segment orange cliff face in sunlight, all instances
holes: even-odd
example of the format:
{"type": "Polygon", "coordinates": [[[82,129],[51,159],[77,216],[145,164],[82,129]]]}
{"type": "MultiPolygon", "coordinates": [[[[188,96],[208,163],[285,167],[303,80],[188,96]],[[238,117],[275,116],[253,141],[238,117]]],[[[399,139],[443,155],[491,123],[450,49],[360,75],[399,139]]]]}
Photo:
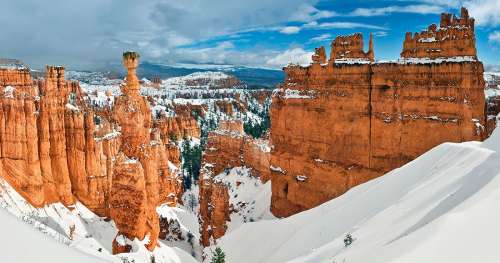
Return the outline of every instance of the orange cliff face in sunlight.
{"type": "MultiPolygon", "coordinates": [[[[110,215],[119,230],[117,238],[121,235],[132,241],[135,237],[142,240],[148,236],[150,242],[146,245],[149,250],[155,249],[159,233],[159,220],[155,210],[158,203],[159,193],[158,167],[157,162],[158,154],[155,153],[150,141],[151,115],[149,105],[145,98],[139,94],[140,86],[136,74],[139,58],[138,54],[133,52],[126,52],[123,56],[123,63],[128,72],[125,84],[122,88],[122,94],[116,100],[113,117],[121,128],[122,142],[115,165],[110,196],[110,215]]],[[[131,251],[130,245],[118,242],[116,238],[113,242],[113,254],[131,251]]]]}
{"type": "MultiPolygon", "coordinates": [[[[0,60],[0,176],[16,189],[29,203],[36,207],[58,202],[70,207],[77,201],[81,202],[96,214],[114,219],[122,235],[130,239],[149,237],[151,242],[146,247],[154,250],[159,230],[159,224],[155,209],[160,203],[175,205],[182,191],[182,181],[178,172],[170,169],[168,164],[170,160],[175,166],[180,166],[178,148],[170,145],[168,138],[169,130],[162,131],[153,128],[149,106],[145,99],[139,95],[139,88],[133,68],[129,72],[128,85],[124,87],[124,95],[118,99],[112,113],[98,110],[86,104],[79,83],[65,80],[63,66],[47,66],[44,79],[32,80],[28,67],[17,61],[1,64],[6,60],[0,60]]],[[[115,252],[127,251],[127,248],[116,246],[115,252]]]]}
{"type": "Polygon", "coordinates": [[[406,34],[403,46],[403,50],[400,57],[409,58],[436,58],[443,57],[466,56],[477,58],[476,49],[476,44],[474,30],[474,19],[469,17],[468,10],[462,7],[461,12],[461,17],[457,18],[455,15],[443,13],[441,16],[441,20],[439,28],[434,24],[430,25],[427,30],[413,34],[409,32],[406,34]]]}
{"type": "Polygon", "coordinates": [[[336,38],[332,44],[332,55],[328,64],[324,64],[323,49],[317,49],[310,66],[302,67],[293,65],[285,68],[286,78],[279,91],[274,93],[270,111],[271,119],[271,140],[272,147],[270,164],[272,185],[272,211],[275,216],[285,217],[316,206],[342,194],[352,187],[379,176],[412,160],[442,142],[458,142],[483,139],[487,136],[485,130],[483,63],[476,60],[473,20],[464,10],[460,19],[447,14],[443,15],[440,30],[431,25],[429,32],[419,34],[413,39],[406,38],[401,61],[373,63],[373,45],[371,40],[370,51],[366,54],[362,49],[362,38],[360,34],[336,38]],[[423,52],[431,47],[442,51],[431,53],[423,52]],[[437,39],[432,42],[418,41],[423,37],[437,39]],[[440,60],[431,60],[439,56],[440,60]]]}
{"type": "Polygon", "coordinates": [[[203,155],[202,166],[199,181],[200,192],[199,196],[200,212],[199,216],[201,237],[200,241],[203,246],[210,246],[210,239],[216,239],[221,237],[225,234],[227,227],[226,222],[230,219],[230,215],[232,208],[229,203],[229,196],[227,186],[214,180],[214,177],[229,168],[245,166],[252,169],[252,175],[259,177],[262,182],[268,181],[270,176],[269,165],[269,160],[270,156],[267,147],[267,141],[260,139],[254,139],[244,133],[243,128],[243,123],[240,121],[222,121],[217,130],[209,133],[208,137],[206,150],[203,155]]]}

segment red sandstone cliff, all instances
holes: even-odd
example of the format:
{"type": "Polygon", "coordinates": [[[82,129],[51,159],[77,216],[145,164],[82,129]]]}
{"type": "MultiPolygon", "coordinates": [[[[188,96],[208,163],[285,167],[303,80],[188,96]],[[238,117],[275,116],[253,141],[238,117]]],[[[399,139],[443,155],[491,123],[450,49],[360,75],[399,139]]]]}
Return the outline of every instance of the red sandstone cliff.
{"type": "Polygon", "coordinates": [[[230,220],[229,216],[233,208],[229,204],[228,188],[223,184],[214,180],[214,177],[225,170],[235,167],[245,166],[252,169],[252,174],[259,177],[262,182],[268,181],[270,176],[269,165],[269,150],[267,146],[267,141],[254,139],[244,134],[242,121],[226,121],[220,123],[218,130],[209,133],[206,149],[203,156],[201,173],[199,181],[200,192],[199,194],[200,212],[199,216],[200,222],[201,243],[205,246],[210,245],[211,239],[216,239],[223,236],[227,228],[226,222],[230,220]]]}
{"type": "Polygon", "coordinates": [[[327,65],[321,64],[321,50],[316,52],[313,64],[308,67],[290,66],[285,69],[286,76],[284,85],[274,93],[271,108],[271,142],[273,149],[271,153],[272,187],[272,212],[278,216],[288,216],[313,207],[342,194],[351,187],[381,175],[412,160],[433,147],[444,142],[458,142],[483,139],[486,135],[484,129],[484,95],[483,64],[476,60],[472,19],[468,18],[466,11],[462,11],[463,18],[452,18],[448,15],[443,15],[440,31],[431,26],[430,32],[419,34],[417,38],[436,36],[434,45],[442,50],[438,55],[444,59],[432,61],[435,56],[421,51],[426,48],[428,42],[417,41],[415,45],[407,37],[402,54],[403,58],[415,57],[415,59],[380,63],[367,62],[369,54],[363,52],[359,44],[347,44],[361,42],[356,35],[336,38],[333,44],[332,57],[327,65]],[[472,56],[464,61],[454,56],[472,56]],[[339,56],[339,52],[348,56],[339,56]]]}
{"type": "MultiPolygon", "coordinates": [[[[160,202],[175,205],[182,190],[180,177],[177,170],[172,172],[168,164],[170,159],[174,165],[179,166],[179,153],[177,147],[172,147],[168,140],[168,131],[162,132],[152,128],[149,106],[144,99],[136,94],[125,98],[119,98],[113,115],[111,109],[100,109],[87,105],[78,83],[64,80],[64,68],[47,66],[45,79],[33,81],[26,66],[19,64],[14,67],[0,67],[0,176],[6,180],[27,200],[37,208],[59,201],[69,207],[79,200],[99,216],[112,216],[121,233],[130,239],[142,238],[148,233],[151,241],[148,245],[149,250],[155,247],[159,229],[158,219],[155,209],[160,202]],[[133,106],[138,106],[139,111],[134,111],[133,106]]],[[[118,248],[115,252],[127,251],[127,248],[118,248]]]]}

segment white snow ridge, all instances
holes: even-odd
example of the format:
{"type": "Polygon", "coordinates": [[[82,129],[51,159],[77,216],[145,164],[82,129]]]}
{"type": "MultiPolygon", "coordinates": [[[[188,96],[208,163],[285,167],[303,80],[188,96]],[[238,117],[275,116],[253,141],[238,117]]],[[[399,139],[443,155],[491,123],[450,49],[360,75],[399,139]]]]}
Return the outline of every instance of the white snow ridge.
{"type": "Polygon", "coordinates": [[[498,248],[498,236],[500,236],[500,210],[498,206],[500,199],[500,130],[497,129],[486,142],[447,143],[441,144],[415,160],[381,177],[353,188],[343,195],[320,206],[284,219],[276,219],[245,224],[220,239],[217,244],[222,247],[227,256],[227,262],[312,262],[384,263],[393,262],[415,263],[428,262],[500,262],[500,254],[498,248]],[[353,236],[353,243],[345,247],[344,238],[348,232],[353,236]]]}

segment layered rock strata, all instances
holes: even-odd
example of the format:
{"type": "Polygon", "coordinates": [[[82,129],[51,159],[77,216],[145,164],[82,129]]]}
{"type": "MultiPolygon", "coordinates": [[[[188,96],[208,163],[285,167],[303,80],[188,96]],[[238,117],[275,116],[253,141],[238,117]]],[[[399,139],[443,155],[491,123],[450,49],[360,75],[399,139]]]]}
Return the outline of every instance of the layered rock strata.
{"type": "Polygon", "coordinates": [[[476,51],[474,27],[475,20],[469,17],[467,9],[461,8],[461,17],[456,17],[455,15],[444,13],[441,16],[440,28],[435,24],[430,25],[427,30],[412,35],[410,32],[406,33],[401,57],[406,58],[438,58],[443,57],[466,56],[477,58],[476,51]]]}
{"type": "MultiPolygon", "coordinates": [[[[270,163],[272,186],[272,211],[276,216],[285,217],[313,207],[342,194],[352,187],[381,175],[414,159],[424,152],[441,143],[485,139],[485,132],[483,63],[473,59],[476,53],[457,53],[452,51],[440,53],[444,58],[433,60],[419,51],[408,53],[409,48],[405,41],[402,60],[391,62],[367,63],[367,54],[359,51],[358,45],[354,45],[353,50],[343,50],[344,54],[353,54],[348,60],[337,61],[338,53],[334,53],[328,64],[314,63],[308,67],[290,66],[285,68],[286,78],[281,88],[274,93],[271,108],[271,142],[273,146],[270,163]],[[462,60],[462,55],[470,55],[471,59],[462,60]]],[[[433,33],[445,40],[436,40],[444,47],[453,47],[462,50],[472,50],[470,44],[474,42],[473,20],[468,17],[466,11],[462,11],[463,18],[448,19],[449,15],[444,15],[440,30],[433,33]],[[459,38],[455,29],[458,25],[470,34],[459,38]]],[[[333,43],[342,42],[345,38],[337,38],[333,43]]]]}
{"type": "Polygon", "coordinates": [[[154,145],[160,143],[151,141],[150,134],[151,122],[151,112],[148,103],[144,97],[140,95],[140,86],[136,75],[139,59],[138,53],[126,52],[123,56],[123,63],[127,70],[126,84],[122,86],[122,95],[116,99],[114,111],[114,118],[121,127],[122,143],[116,158],[110,196],[110,216],[114,221],[119,231],[113,243],[113,254],[127,252],[131,249],[130,244],[124,244],[122,235],[130,240],[137,238],[141,240],[148,237],[149,241],[145,246],[152,251],[156,245],[159,233],[159,220],[155,210],[158,203],[159,193],[158,167],[156,162],[159,156],[154,145]]]}
{"type": "MultiPolygon", "coordinates": [[[[346,36],[339,36],[332,42],[331,47],[331,53],[330,58],[332,61],[339,60],[352,59],[374,61],[373,39],[373,35],[370,34],[369,47],[369,52],[363,52],[364,45],[363,38],[360,32],[352,35],[346,36]]],[[[324,48],[320,47],[313,56],[313,62],[318,62],[322,64],[326,59],[324,48]]]]}
{"type": "Polygon", "coordinates": [[[106,215],[106,200],[111,177],[109,171],[112,164],[105,160],[113,155],[113,150],[119,142],[114,135],[104,140],[96,140],[94,133],[107,131],[95,128],[93,111],[86,108],[81,99],[82,95],[78,83],[66,81],[64,77],[64,67],[47,66],[44,80],[32,81],[28,68],[0,68],[0,88],[3,87],[1,123],[2,145],[2,163],[1,176],[11,183],[31,204],[38,207],[59,201],[68,206],[72,205],[76,198],[100,215],[106,215]]]}
{"type": "MultiPolygon", "coordinates": [[[[29,68],[19,62],[9,60],[8,64],[0,60],[0,176],[9,182],[27,201],[38,208],[59,201],[70,208],[78,200],[98,215],[114,218],[121,235],[129,239],[149,237],[148,249],[154,249],[160,225],[154,208],[160,203],[175,205],[182,190],[182,183],[179,171],[175,168],[180,165],[178,148],[170,144],[168,137],[169,130],[153,129],[148,103],[136,92],[139,87],[132,85],[124,86],[124,95],[118,99],[115,108],[98,108],[93,105],[89,105],[77,82],[66,81],[64,77],[64,68],[59,66],[47,66],[44,79],[35,80],[31,78],[29,68]]],[[[114,252],[122,252],[128,249],[119,248],[114,252]]],[[[131,83],[137,83],[130,77],[131,83]]]]}
{"type": "Polygon", "coordinates": [[[221,237],[225,234],[227,227],[226,222],[230,220],[230,214],[232,209],[229,204],[229,198],[227,186],[213,179],[214,177],[225,170],[235,167],[245,166],[252,169],[252,174],[259,177],[262,182],[266,182],[270,178],[269,165],[269,149],[267,145],[267,141],[254,139],[244,134],[242,121],[225,121],[220,123],[218,130],[209,133],[206,150],[203,155],[201,174],[199,181],[200,193],[199,197],[200,209],[199,219],[200,223],[201,243],[205,246],[211,245],[211,241],[221,237]]]}

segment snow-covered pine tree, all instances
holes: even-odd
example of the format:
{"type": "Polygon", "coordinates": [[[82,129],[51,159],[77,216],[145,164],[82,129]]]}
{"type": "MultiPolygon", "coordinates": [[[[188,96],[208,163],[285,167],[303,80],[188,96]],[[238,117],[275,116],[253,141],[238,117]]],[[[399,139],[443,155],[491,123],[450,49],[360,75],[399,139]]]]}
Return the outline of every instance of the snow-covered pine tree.
{"type": "Polygon", "coordinates": [[[225,263],[225,253],[223,252],[221,248],[217,247],[215,250],[214,254],[213,252],[211,263],[225,263]]]}

